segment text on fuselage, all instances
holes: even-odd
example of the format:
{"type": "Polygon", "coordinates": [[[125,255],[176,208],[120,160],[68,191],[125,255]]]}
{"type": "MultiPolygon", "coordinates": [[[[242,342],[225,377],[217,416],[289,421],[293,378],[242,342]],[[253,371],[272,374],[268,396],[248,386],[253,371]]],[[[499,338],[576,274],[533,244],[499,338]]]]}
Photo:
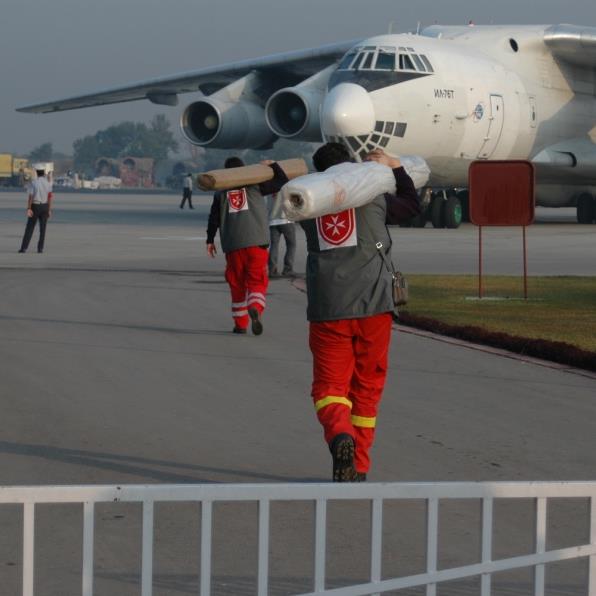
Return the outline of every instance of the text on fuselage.
{"type": "Polygon", "coordinates": [[[434,92],[434,98],[449,99],[453,99],[454,97],[454,90],[448,89],[435,89],[434,92]]]}

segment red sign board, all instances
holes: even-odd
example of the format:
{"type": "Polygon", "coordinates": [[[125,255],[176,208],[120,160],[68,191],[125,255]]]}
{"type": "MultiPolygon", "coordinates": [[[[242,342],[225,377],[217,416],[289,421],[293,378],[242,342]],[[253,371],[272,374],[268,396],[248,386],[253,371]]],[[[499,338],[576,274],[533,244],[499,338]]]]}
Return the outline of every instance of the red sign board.
{"type": "Polygon", "coordinates": [[[517,160],[509,161],[475,161],[470,165],[468,177],[470,217],[471,222],[478,226],[528,226],[533,222],[535,206],[535,182],[534,167],[532,162],[517,160]]]}

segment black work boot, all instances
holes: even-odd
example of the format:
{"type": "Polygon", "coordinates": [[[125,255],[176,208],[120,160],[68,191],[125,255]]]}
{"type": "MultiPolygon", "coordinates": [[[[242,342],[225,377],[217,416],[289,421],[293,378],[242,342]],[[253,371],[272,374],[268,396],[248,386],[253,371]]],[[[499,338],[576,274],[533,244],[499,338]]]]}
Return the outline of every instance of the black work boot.
{"type": "Polygon", "coordinates": [[[356,472],[354,466],[354,459],[355,445],[353,437],[345,432],[336,436],[332,441],[330,445],[330,449],[333,460],[333,482],[352,482],[356,481],[356,472]]]}
{"type": "Polygon", "coordinates": [[[261,316],[259,312],[256,308],[248,308],[248,314],[251,320],[251,330],[254,335],[261,335],[263,332],[263,326],[261,320],[261,316]]]}

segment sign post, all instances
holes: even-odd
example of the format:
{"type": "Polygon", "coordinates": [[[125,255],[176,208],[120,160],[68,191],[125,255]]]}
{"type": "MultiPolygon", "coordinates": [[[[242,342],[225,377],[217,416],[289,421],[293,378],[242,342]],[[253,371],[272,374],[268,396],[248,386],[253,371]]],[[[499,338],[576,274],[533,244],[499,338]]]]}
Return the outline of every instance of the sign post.
{"type": "Polygon", "coordinates": [[[526,227],[534,222],[535,202],[535,176],[534,167],[531,162],[521,160],[501,161],[474,161],[470,166],[468,176],[470,211],[470,219],[479,229],[479,270],[478,293],[480,300],[483,296],[482,273],[482,227],[487,226],[522,226],[524,288],[524,299],[528,298],[527,283],[527,256],[526,227]]]}

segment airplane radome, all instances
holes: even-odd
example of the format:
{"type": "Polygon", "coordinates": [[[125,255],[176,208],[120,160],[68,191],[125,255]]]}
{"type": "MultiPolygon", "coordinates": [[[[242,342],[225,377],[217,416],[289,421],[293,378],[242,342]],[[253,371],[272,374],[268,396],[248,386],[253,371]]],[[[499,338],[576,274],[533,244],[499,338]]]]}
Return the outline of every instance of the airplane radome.
{"type": "MultiPolygon", "coordinates": [[[[162,105],[177,106],[180,94],[196,92],[201,94],[181,112],[181,130],[191,143],[205,147],[236,149],[270,147],[279,137],[304,141],[334,140],[344,143],[358,160],[378,146],[395,155],[421,155],[432,169],[429,185],[436,189],[462,189],[467,183],[468,164],[477,159],[531,159],[537,167],[537,205],[552,207],[576,206],[579,223],[594,222],[596,211],[596,28],[567,25],[547,26],[432,26],[416,34],[392,34],[258,58],[140,82],[90,94],[17,108],[24,112],[52,112],[143,99],[162,105]]],[[[442,201],[433,224],[459,225],[460,201],[442,201]]],[[[466,192],[458,193],[465,202],[466,192]]]]}

